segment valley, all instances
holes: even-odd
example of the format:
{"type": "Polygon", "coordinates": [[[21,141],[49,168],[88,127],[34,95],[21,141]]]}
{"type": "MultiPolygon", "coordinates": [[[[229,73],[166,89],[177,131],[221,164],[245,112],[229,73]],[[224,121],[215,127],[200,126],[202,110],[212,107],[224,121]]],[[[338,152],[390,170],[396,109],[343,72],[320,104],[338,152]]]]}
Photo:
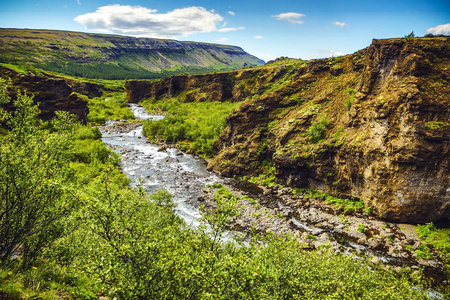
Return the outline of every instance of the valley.
{"type": "MultiPolygon", "coordinates": [[[[86,282],[66,280],[59,288],[62,293],[76,292],[76,298],[112,296],[124,299],[137,296],[150,299],[164,293],[176,298],[197,295],[200,300],[214,294],[226,298],[242,295],[257,295],[262,299],[280,298],[383,297],[386,284],[392,288],[391,299],[442,299],[448,295],[450,194],[449,154],[450,120],[450,38],[445,36],[404,39],[373,40],[370,46],[351,55],[313,60],[281,58],[266,64],[236,47],[64,32],[2,29],[3,48],[0,56],[2,85],[2,152],[18,164],[40,139],[67,138],[67,148],[58,148],[64,158],[63,171],[48,172],[42,185],[58,186],[63,195],[59,204],[42,214],[57,214],[68,231],[51,229],[46,237],[52,241],[37,248],[30,263],[44,269],[45,261],[55,260],[42,278],[68,270],[86,282]],[[19,91],[28,92],[39,109],[39,121],[17,123],[20,101],[24,97],[19,91]],[[70,128],[72,122],[60,115],[61,110],[71,113],[86,126],[70,128]],[[26,139],[20,140],[14,153],[15,127],[25,128],[26,139]],[[37,60],[14,54],[17,44],[21,50],[37,60]]],[[[23,263],[14,259],[12,264],[1,265],[0,299],[7,284],[20,281],[15,268],[23,263]]],[[[24,261],[32,243],[39,241],[39,236],[31,235],[38,240],[24,241],[24,261]]],[[[4,187],[11,183],[2,172],[4,187]]],[[[26,175],[17,178],[27,187],[26,175]]],[[[13,174],[15,164],[3,169],[13,174]]],[[[38,160],[48,156],[36,154],[38,160]]]]}

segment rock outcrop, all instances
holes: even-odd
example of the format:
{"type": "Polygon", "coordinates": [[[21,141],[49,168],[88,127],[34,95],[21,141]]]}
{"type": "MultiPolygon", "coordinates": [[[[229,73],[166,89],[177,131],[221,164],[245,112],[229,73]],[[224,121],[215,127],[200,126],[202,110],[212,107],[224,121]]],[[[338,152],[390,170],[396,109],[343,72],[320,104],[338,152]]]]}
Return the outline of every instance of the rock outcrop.
{"type": "Polygon", "coordinates": [[[255,176],[270,170],[279,182],[289,186],[311,188],[337,196],[360,198],[381,217],[390,221],[418,223],[450,218],[450,37],[428,38],[376,40],[367,48],[347,56],[306,62],[298,61],[287,64],[200,76],[174,76],[155,83],[131,82],[127,83],[128,101],[133,102],[147,98],[169,97],[176,96],[185,101],[243,101],[241,107],[226,118],[228,126],[214,146],[214,156],[208,168],[225,176],[255,176]]]}
{"type": "MultiPolygon", "coordinates": [[[[0,66],[0,77],[7,79],[10,78],[12,83],[9,93],[12,99],[15,99],[18,90],[34,97],[33,100],[35,103],[39,103],[40,115],[41,119],[49,120],[55,116],[55,111],[66,111],[77,116],[82,123],[86,123],[88,114],[87,101],[78,95],[75,91],[88,95],[101,95],[100,87],[94,84],[86,83],[78,83],[71,80],[44,74],[38,75],[30,74],[23,74],[9,68],[0,66]]],[[[12,109],[12,104],[5,105],[5,109],[12,109]]]]}
{"type": "Polygon", "coordinates": [[[125,86],[127,93],[127,101],[131,103],[136,103],[143,99],[154,99],[162,97],[170,98],[185,92],[183,101],[190,102],[217,101],[240,101],[240,99],[233,96],[232,92],[236,81],[235,77],[238,72],[227,72],[211,74],[195,75],[190,76],[186,75],[175,76],[167,77],[158,81],[151,83],[144,81],[137,80],[127,81],[125,86]]]}

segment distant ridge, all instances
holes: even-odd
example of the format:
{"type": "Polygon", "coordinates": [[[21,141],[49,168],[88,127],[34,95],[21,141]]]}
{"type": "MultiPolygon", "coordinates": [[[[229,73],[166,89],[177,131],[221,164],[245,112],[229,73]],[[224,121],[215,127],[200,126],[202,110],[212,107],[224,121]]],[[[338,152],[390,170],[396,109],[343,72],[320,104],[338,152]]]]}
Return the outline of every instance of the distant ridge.
{"type": "Polygon", "coordinates": [[[0,63],[17,65],[61,73],[68,75],[90,78],[115,79],[149,79],[184,73],[191,74],[238,69],[247,66],[259,66],[265,62],[249,54],[239,47],[225,45],[146,38],[138,38],[114,35],[96,34],[65,31],[25,29],[10,29],[0,28],[0,63]]]}

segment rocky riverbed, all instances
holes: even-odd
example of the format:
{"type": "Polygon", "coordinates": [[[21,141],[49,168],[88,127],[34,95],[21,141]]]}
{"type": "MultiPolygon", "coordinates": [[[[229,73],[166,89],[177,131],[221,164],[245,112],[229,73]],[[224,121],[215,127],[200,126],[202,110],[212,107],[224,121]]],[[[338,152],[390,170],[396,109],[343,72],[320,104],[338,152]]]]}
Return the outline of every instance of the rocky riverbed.
{"type": "MultiPolygon", "coordinates": [[[[231,225],[234,229],[247,233],[247,237],[253,232],[264,234],[272,233],[276,235],[293,234],[304,248],[317,249],[328,248],[338,253],[343,253],[360,257],[367,256],[370,261],[375,264],[384,263],[388,267],[400,272],[413,272],[420,269],[427,275],[440,282],[445,281],[443,265],[437,258],[437,254],[433,253],[433,259],[420,259],[414,251],[418,248],[421,242],[412,225],[385,222],[366,213],[360,212],[343,211],[318,199],[292,194],[292,189],[288,188],[266,187],[240,183],[232,180],[221,185],[240,198],[237,204],[241,214],[231,220],[231,225]],[[243,189],[241,185],[245,185],[248,187],[243,189]]],[[[199,199],[209,211],[214,211],[216,207],[214,199],[217,188],[209,187],[204,190],[204,195],[199,199]]]]}

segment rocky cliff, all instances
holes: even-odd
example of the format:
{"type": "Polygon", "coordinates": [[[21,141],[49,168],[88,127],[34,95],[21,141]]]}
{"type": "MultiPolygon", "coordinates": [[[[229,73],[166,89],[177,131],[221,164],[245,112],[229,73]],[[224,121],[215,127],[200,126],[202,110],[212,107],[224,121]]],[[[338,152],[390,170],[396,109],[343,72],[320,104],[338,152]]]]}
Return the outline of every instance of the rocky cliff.
{"type": "Polygon", "coordinates": [[[154,83],[135,81],[127,83],[128,100],[133,103],[146,98],[170,97],[177,96],[185,101],[243,101],[240,108],[228,116],[228,125],[215,145],[214,157],[208,168],[225,176],[253,176],[271,169],[278,182],[294,187],[308,187],[337,196],[360,198],[382,218],[392,221],[417,223],[450,218],[450,37],[430,37],[428,38],[376,40],[368,47],[351,55],[323,60],[282,62],[270,66],[201,76],[174,76],[154,83]]]}
{"type": "MultiPolygon", "coordinates": [[[[40,117],[46,120],[50,119],[55,116],[55,111],[67,111],[77,116],[82,123],[87,123],[88,110],[86,101],[75,92],[89,96],[101,96],[101,91],[99,86],[94,84],[83,82],[79,83],[69,79],[43,74],[39,75],[30,74],[23,74],[9,68],[0,66],[0,77],[7,79],[11,79],[11,89],[8,91],[12,99],[15,99],[18,90],[25,92],[29,95],[33,95],[33,101],[39,104],[39,109],[41,110],[40,117]]],[[[6,109],[12,109],[12,105],[10,104],[5,106],[6,109]]]]}
{"type": "Polygon", "coordinates": [[[83,33],[62,31],[17,29],[0,29],[0,63],[16,64],[37,67],[49,71],[54,71],[69,75],[92,78],[113,79],[148,78],[160,78],[164,76],[183,73],[191,74],[234,69],[249,65],[257,66],[265,63],[235,46],[167,40],[83,33]]]}

